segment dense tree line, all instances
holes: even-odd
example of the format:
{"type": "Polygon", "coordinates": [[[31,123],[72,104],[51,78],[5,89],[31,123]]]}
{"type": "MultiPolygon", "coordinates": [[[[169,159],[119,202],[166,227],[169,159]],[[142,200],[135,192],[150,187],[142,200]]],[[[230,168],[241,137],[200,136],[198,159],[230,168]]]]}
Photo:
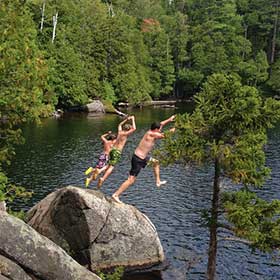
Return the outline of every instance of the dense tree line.
{"type": "MultiPolygon", "coordinates": [[[[187,97],[194,95],[208,76],[214,73],[235,73],[241,77],[244,84],[255,86],[267,91],[277,93],[280,89],[278,76],[279,72],[279,0],[228,0],[195,1],[189,0],[144,0],[140,1],[124,0],[85,0],[81,1],[71,0],[28,0],[24,1],[16,0],[9,4],[2,3],[2,12],[5,13],[5,6],[9,5],[9,9],[13,9],[17,17],[22,17],[18,9],[28,10],[28,16],[33,23],[34,41],[30,48],[40,50],[42,62],[46,65],[44,80],[45,85],[42,89],[47,96],[50,105],[67,108],[72,106],[84,104],[90,99],[97,98],[113,102],[126,101],[137,104],[150,99],[164,98],[168,96],[187,97]]],[[[15,36],[23,31],[16,29],[8,36],[15,36]]],[[[5,53],[5,59],[14,59],[12,54],[5,53]]]]}

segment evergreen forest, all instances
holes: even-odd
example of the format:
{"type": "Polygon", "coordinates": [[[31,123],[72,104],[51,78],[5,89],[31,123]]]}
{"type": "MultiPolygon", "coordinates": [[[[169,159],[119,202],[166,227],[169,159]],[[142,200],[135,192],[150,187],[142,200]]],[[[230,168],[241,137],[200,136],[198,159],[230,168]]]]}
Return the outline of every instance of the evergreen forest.
{"type": "MultiPolygon", "coordinates": [[[[199,90],[209,75],[216,73],[236,74],[241,77],[243,84],[257,87],[264,92],[276,95],[280,90],[278,75],[280,70],[279,45],[279,0],[212,0],[208,1],[178,0],[60,0],[19,0],[11,1],[3,0],[0,5],[1,19],[1,93],[16,91],[19,99],[27,99],[30,103],[35,98],[38,106],[43,105],[45,113],[51,107],[67,108],[87,103],[91,99],[99,99],[116,103],[121,101],[139,104],[144,101],[153,99],[178,98],[189,98],[199,90]],[[23,86],[28,89],[28,94],[22,93],[23,86]],[[23,79],[29,86],[22,85],[23,79]]],[[[10,94],[9,98],[16,98],[10,94]]]]}

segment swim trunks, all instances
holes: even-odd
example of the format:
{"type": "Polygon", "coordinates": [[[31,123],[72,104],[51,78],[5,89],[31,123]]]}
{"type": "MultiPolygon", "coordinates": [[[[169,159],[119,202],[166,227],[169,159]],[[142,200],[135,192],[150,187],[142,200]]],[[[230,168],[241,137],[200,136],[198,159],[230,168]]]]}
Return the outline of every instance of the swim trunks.
{"type": "Polygon", "coordinates": [[[121,157],[121,151],[116,148],[113,147],[110,152],[109,155],[109,163],[108,161],[109,165],[115,166],[113,165],[115,165],[120,161],[121,157]]]}
{"type": "Polygon", "coordinates": [[[147,164],[154,163],[158,161],[150,156],[148,156],[144,159],[142,159],[135,154],[134,154],[131,161],[131,169],[129,173],[132,176],[136,177],[138,175],[142,168],[145,168],[147,164]]]}
{"type": "Polygon", "coordinates": [[[96,168],[100,169],[107,165],[109,158],[107,154],[102,153],[99,157],[98,162],[97,160],[96,168]]]}

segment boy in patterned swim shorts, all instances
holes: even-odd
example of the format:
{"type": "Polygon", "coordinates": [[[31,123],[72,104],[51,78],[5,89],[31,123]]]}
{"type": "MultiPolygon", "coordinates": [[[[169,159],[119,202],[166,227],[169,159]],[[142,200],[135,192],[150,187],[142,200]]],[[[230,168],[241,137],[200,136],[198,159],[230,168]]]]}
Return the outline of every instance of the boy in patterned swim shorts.
{"type": "Polygon", "coordinates": [[[107,167],[108,162],[109,158],[109,154],[113,146],[116,141],[117,136],[110,131],[101,136],[101,139],[103,143],[103,151],[99,157],[97,162],[94,168],[93,167],[89,167],[85,172],[86,176],[92,173],[90,177],[86,179],[86,180],[85,184],[87,188],[91,182],[96,179],[99,174],[103,172],[104,172],[107,167]]]}
{"type": "Polygon", "coordinates": [[[109,160],[108,165],[103,176],[99,179],[97,187],[100,188],[106,179],[109,177],[113,170],[116,164],[120,161],[121,157],[122,151],[125,145],[129,135],[131,135],[136,129],[135,118],[134,116],[130,116],[127,118],[119,124],[118,129],[118,133],[116,141],[111,150],[109,154],[109,160]],[[131,120],[131,124],[130,124],[126,122],[130,120],[131,120]]]}

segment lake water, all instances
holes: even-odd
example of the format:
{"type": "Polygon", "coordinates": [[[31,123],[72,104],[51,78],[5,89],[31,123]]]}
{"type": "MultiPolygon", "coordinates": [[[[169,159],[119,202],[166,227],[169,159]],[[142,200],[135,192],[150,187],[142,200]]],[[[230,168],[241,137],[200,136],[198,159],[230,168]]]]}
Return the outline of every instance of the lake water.
{"type": "MultiPolygon", "coordinates": [[[[162,274],[163,280],[183,280],[187,279],[204,280],[207,263],[207,253],[209,236],[207,228],[202,225],[201,210],[210,207],[212,186],[213,167],[195,169],[179,165],[175,165],[160,169],[162,180],[167,180],[168,184],[159,190],[155,185],[152,169],[148,168],[141,171],[135,184],[126,191],[122,197],[123,201],[135,206],[149,217],[156,227],[163,245],[169,266],[162,274]]],[[[100,135],[109,130],[115,131],[121,118],[115,115],[98,116],[83,114],[66,115],[61,119],[48,119],[43,121],[41,126],[29,125],[24,128],[25,144],[17,148],[17,155],[9,171],[9,175],[12,181],[34,192],[33,198],[29,202],[17,201],[13,204],[14,208],[27,210],[55,189],[69,185],[84,186],[84,171],[95,162],[102,148],[100,135]]],[[[218,246],[217,265],[217,279],[227,280],[236,279],[263,279],[267,280],[280,279],[280,255],[271,255],[262,253],[258,251],[253,252],[244,244],[226,241],[221,239],[218,246]]],[[[143,135],[153,121],[168,118],[171,114],[192,110],[189,106],[185,105],[176,109],[148,108],[131,111],[136,117],[137,131],[130,137],[124,150],[122,160],[102,187],[102,191],[107,195],[111,195],[127,177],[130,166],[130,160],[134,150],[143,135]]],[[[266,148],[267,152],[267,163],[272,169],[272,176],[260,192],[265,199],[280,199],[280,127],[269,131],[269,142],[266,148]]],[[[218,233],[220,238],[230,236],[229,232],[222,230],[218,233]]],[[[225,183],[222,189],[228,189],[232,187],[229,183],[225,183]]],[[[95,184],[91,184],[91,188],[96,188],[95,184]]]]}

